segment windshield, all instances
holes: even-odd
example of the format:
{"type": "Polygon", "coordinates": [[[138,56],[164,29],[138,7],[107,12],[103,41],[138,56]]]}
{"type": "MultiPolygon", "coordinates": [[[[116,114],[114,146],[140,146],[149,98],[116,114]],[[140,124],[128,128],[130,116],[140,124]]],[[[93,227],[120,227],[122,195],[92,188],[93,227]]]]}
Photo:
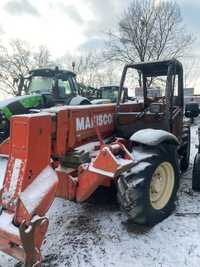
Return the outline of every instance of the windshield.
{"type": "Polygon", "coordinates": [[[116,102],[118,97],[118,87],[110,87],[106,88],[102,88],[102,99],[109,99],[113,102],[116,102]]]}
{"type": "Polygon", "coordinates": [[[31,93],[46,92],[51,93],[52,91],[53,86],[54,82],[53,78],[47,77],[45,77],[35,76],[31,78],[29,86],[29,92],[31,93]]]}
{"type": "Polygon", "coordinates": [[[159,76],[143,76],[142,72],[139,71],[133,68],[128,68],[127,71],[125,79],[124,84],[125,87],[129,88],[128,93],[129,96],[134,97],[143,102],[144,100],[144,88],[146,87],[147,98],[152,99],[156,98],[157,97],[161,97],[165,96],[166,78],[167,77],[159,76]]]}
{"type": "MultiPolygon", "coordinates": [[[[28,90],[30,94],[39,93],[48,93],[52,94],[53,93],[60,96],[61,97],[65,97],[74,93],[73,90],[74,87],[76,83],[75,82],[73,79],[73,77],[68,77],[56,79],[52,78],[54,77],[37,76],[33,76],[30,81],[28,90]]],[[[78,90],[76,87],[75,90],[78,90]]]]}

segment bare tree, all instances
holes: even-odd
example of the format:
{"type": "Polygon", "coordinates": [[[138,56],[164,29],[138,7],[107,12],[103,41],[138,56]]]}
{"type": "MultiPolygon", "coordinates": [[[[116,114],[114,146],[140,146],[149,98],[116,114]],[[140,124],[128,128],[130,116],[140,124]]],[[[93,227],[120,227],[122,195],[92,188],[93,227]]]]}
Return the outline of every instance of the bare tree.
{"type": "Polygon", "coordinates": [[[83,54],[76,59],[75,64],[76,62],[75,68],[79,82],[83,84],[92,86],[96,86],[96,83],[97,75],[99,71],[100,64],[100,60],[95,52],[91,52],[83,54]]]}
{"type": "Polygon", "coordinates": [[[18,40],[14,40],[10,42],[10,46],[7,48],[3,47],[1,56],[0,75],[0,80],[1,90],[8,94],[17,95],[21,95],[22,87],[18,86],[13,82],[19,80],[27,73],[28,73],[30,65],[31,65],[31,54],[28,45],[18,40]]]}
{"type": "Polygon", "coordinates": [[[93,51],[86,54],[83,53],[76,61],[76,66],[77,78],[80,83],[90,86],[97,87],[108,85],[115,85],[119,83],[118,79],[119,79],[118,67],[116,67],[116,65],[111,62],[105,62],[105,60],[103,56],[102,55],[101,51],[93,51]]]}
{"type": "Polygon", "coordinates": [[[32,68],[45,67],[50,65],[50,54],[47,48],[43,46],[39,47],[35,52],[29,45],[29,44],[21,40],[16,39],[10,42],[9,46],[5,47],[1,46],[0,53],[0,90],[5,94],[14,95],[18,96],[22,94],[23,84],[23,79],[28,73],[32,68]]]}
{"type": "Polygon", "coordinates": [[[115,78],[113,78],[114,74],[114,67],[111,62],[110,64],[106,63],[105,65],[105,60],[102,56],[102,54],[98,51],[81,51],[81,53],[75,56],[72,56],[68,54],[58,60],[56,64],[69,70],[73,70],[72,63],[73,62],[75,63],[74,70],[77,75],[77,79],[79,83],[85,86],[99,87],[100,86],[106,83],[106,79],[109,82],[115,78]]]}
{"type": "Polygon", "coordinates": [[[185,57],[184,58],[183,62],[184,70],[184,85],[187,89],[187,87],[192,87],[195,89],[195,93],[198,94],[200,94],[200,92],[198,86],[200,82],[199,74],[200,68],[200,56],[197,54],[193,54],[193,55],[185,57]]]}
{"type": "Polygon", "coordinates": [[[33,65],[36,65],[33,67],[37,68],[35,67],[41,68],[50,66],[54,63],[51,62],[51,56],[49,51],[47,47],[42,45],[41,46],[40,45],[35,53],[34,52],[33,59],[33,65]]]}
{"type": "Polygon", "coordinates": [[[158,5],[155,0],[133,0],[128,8],[124,12],[119,23],[117,32],[109,32],[108,35],[107,48],[104,56],[109,60],[119,61],[128,63],[132,62],[141,61],[157,60],[161,58],[178,57],[183,56],[193,41],[193,37],[185,31],[181,15],[180,9],[177,3],[170,1],[160,1],[158,5]]]}

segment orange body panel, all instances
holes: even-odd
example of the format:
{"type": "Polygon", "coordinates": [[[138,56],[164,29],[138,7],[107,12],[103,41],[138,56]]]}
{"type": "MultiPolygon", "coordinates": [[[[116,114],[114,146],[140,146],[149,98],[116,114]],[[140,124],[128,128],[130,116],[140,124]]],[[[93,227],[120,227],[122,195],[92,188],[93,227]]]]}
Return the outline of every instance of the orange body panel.
{"type": "Polygon", "coordinates": [[[97,137],[95,129],[97,125],[103,137],[111,136],[113,134],[114,130],[114,116],[115,106],[111,105],[112,106],[107,106],[103,108],[101,107],[102,106],[93,108],[92,106],[88,109],[84,109],[80,107],[74,110],[73,109],[69,111],[69,130],[70,128],[67,144],[66,150],[68,150],[82,144],[94,139],[97,137]]]}
{"type": "Polygon", "coordinates": [[[65,154],[66,150],[67,142],[69,131],[69,115],[67,111],[63,110],[58,113],[58,116],[56,116],[56,121],[53,123],[57,124],[55,126],[55,133],[56,137],[54,141],[53,142],[53,147],[54,149],[53,154],[59,157],[63,156],[65,154]]]}
{"type": "Polygon", "coordinates": [[[89,198],[95,191],[98,187],[102,185],[105,186],[110,186],[111,182],[111,180],[107,177],[100,174],[94,173],[88,170],[88,167],[84,168],[86,169],[82,169],[81,173],[80,173],[78,181],[78,185],[76,193],[76,200],[78,203],[83,202],[89,198]]]}
{"type": "Polygon", "coordinates": [[[57,197],[62,198],[68,200],[75,200],[76,194],[77,185],[77,181],[69,174],[68,174],[65,172],[61,171],[57,171],[58,176],[59,180],[59,181],[56,194],[57,197]]]}
{"type": "Polygon", "coordinates": [[[2,198],[3,206],[15,211],[15,206],[17,206],[12,204],[18,199],[19,195],[27,186],[33,182],[36,177],[44,168],[50,164],[51,148],[51,116],[34,116],[28,117],[19,116],[11,118],[10,152],[8,164],[5,178],[4,182],[2,198]],[[9,197],[6,196],[9,194],[9,197]]]}
{"type": "MultiPolygon", "coordinates": [[[[56,138],[55,137],[54,148],[55,154],[60,156],[64,153],[83,144],[91,141],[97,139],[96,127],[98,127],[102,137],[108,137],[113,135],[115,131],[114,116],[116,109],[116,104],[109,104],[105,105],[92,106],[94,105],[83,106],[69,107],[71,106],[56,108],[51,108],[49,111],[52,113],[56,113],[55,127],[53,127],[55,132],[56,138]],[[64,149],[63,145],[66,144],[65,149],[64,149]]],[[[143,105],[142,103],[125,103],[120,105],[120,111],[126,112],[140,111],[143,105]]]]}

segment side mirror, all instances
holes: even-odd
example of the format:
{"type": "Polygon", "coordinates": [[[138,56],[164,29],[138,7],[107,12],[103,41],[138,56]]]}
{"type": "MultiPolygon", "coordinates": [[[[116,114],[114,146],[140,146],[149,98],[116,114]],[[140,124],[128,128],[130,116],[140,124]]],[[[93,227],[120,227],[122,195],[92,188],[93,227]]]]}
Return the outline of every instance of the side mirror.
{"type": "Polygon", "coordinates": [[[185,117],[193,119],[191,118],[195,118],[198,117],[200,113],[199,104],[195,102],[190,103],[186,104],[185,109],[185,117]]]}

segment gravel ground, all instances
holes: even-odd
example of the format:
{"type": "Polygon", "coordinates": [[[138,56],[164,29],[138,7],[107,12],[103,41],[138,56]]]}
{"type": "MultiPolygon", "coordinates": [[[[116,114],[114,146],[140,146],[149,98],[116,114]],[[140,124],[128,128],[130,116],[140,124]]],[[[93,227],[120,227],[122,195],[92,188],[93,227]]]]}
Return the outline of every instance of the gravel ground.
{"type": "MultiPolygon", "coordinates": [[[[155,267],[200,267],[200,193],[195,193],[191,189],[192,163],[189,169],[182,177],[181,187],[178,196],[177,207],[173,214],[161,223],[152,228],[145,228],[132,225],[128,223],[123,213],[119,211],[116,203],[104,204],[100,202],[96,204],[88,203],[81,205],[61,200],[56,200],[49,212],[50,224],[46,242],[41,251],[45,257],[43,266],[47,266],[92,267],[110,266],[123,267],[144,267],[148,266],[155,267]]],[[[5,267],[15,266],[17,262],[13,259],[2,253],[0,255],[0,266],[5,267]]],[[[195,144],[197,144],[197,138],[196,133],[197,127],[195,124],[192,128],[192,137],[191,164],[196,153],[195,144]]]]}

